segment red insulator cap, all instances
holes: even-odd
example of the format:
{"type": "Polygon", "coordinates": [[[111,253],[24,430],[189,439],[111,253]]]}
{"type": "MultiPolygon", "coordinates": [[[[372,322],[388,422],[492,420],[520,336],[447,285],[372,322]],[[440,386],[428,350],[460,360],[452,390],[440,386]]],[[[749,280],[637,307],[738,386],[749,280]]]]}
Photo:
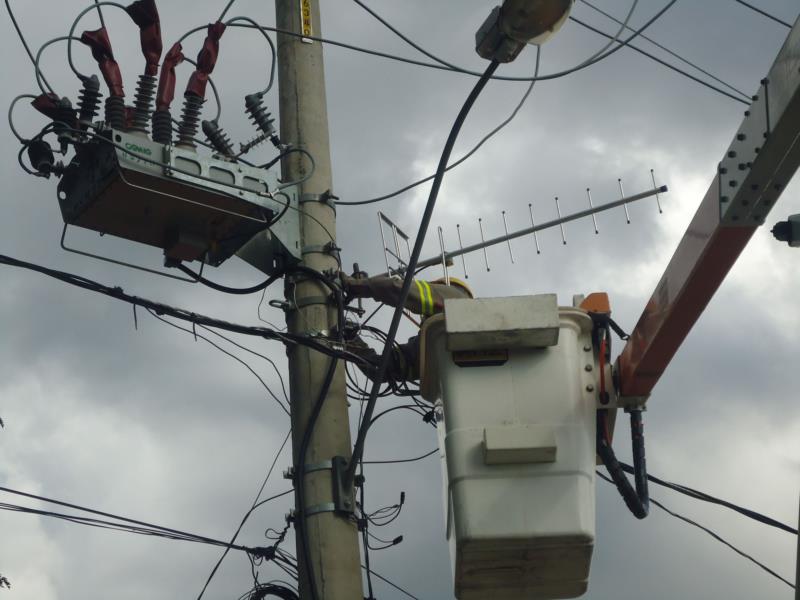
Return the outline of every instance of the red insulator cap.
{"type": "Polygon", "coordinates": [[[48,93],[37,96],[30,104],[38,111],[49,118],[55,120],[59,117],[58,108],[59,110],[60,97],[53,93],[48,93]]]}
{"type": "Polygon", "coordinates": [[[91,50],[93,56],[98,63],[102,74],[107,85],[111,96],[124,97],[124,93],[122,77],[119,66],[114,58],[112,48],[106,28],[103,27],[95,31],[85,31],[80,38],[81,42],[88,46],[91,50]]]}
{"type": "Polygon", "coordinates": [[[184,61],[184,56],[182,52],[182,47],[180,43],[175,43],[167,53],[163,62],[156,99],[156,106],[157,110],[168,110],[175,96],[176,78],[175,70],[176,66],[184,61]]]}
{"type": "Polygon", "coordinates": [[[124,9],[140,29],[141,48],[146,61],[145,74],[155,76],[158,72],[158,68],[163,49],[159,14],[154,0],[137,0],[124,9]]]}
{"type": "Polygon", "coordinates": [[[221,22],[217,22],[208,26],[208,33],[197,59],[198,66],[192,75],[186,89],[185,95],[193,95],[204,98],[209,75],[211,74],[216,64],[219,52],[219,41],[227,26],[221,22]]]}

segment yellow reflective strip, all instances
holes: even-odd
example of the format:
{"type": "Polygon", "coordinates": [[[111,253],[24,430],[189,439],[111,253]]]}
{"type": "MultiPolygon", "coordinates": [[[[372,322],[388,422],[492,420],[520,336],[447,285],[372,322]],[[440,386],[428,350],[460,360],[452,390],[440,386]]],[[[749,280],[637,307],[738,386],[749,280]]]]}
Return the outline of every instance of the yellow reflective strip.
{"type": "Polygon", "coordinates": [[[429,316],[434,314],[434,305],[431,287],[427,281],[422,281],[422,285],[425,291],[426,301],[424,306],[425,310],[424,315],[429,316]]]}
{"type": "Polygon", "coordinates": [[[420,314],[425,315],[426,305],[426,297],[424,288],[422,284],[419,280],[415,280],[420,298],[420,314]]]}

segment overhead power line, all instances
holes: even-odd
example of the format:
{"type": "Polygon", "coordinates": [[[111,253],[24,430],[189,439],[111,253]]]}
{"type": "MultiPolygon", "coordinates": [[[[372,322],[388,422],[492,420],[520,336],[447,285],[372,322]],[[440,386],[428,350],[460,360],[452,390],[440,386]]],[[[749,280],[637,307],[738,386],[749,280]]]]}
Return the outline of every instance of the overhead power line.
{"type": "MultiPolygon", "coordinates": [[[[658,485],[677,492],[697,500],[725,507],[753,520],[760,523],[779,529],[791,534],[798,535],[798,530],[785,524],[757,512],[693,489],[683,485],[669,482],[648,474],[648,480],[658,485]]],[[[629,473],[633,473],[635,469],[630,465],[621,462],[622,469],[629,473]]]]}
{"type": "MultiPolygon", "coordinates": [[[[699,78],[679,68],[632,44],[628,44],[629,48],[680,74],[701,85],[742,104],[749,105],[749,101],[734,95],[699,78]]],[[[612,36],[586,23],[575,17],[569,17],[572,21],[591,31],[608,39],[613,39],[612,36]]],[[[617,40],[614,41],[621,43],[617,40]]]]}
{"type": "Polygon", "coordinates": [[[757,7],[743,0],[734,0],[744,6],[768,18],[782,25],[791,29],[792,25],[757,7]]]}
{"type": "MultiPolygon", "coordinates": [[[[0,503],[0,510],[6,510],[50,517],[90,526],[113,529],[126,532],[160,537],[168,539],[186,541],[228,548],[245,552],[259,554],[261,549],[232,544],[212,538],[117,515],[71,503],[25,492],[6,487],[0,487],[0,491],[10,494],[55,505],[104,518],[99,519],[61,513],[4,503],[0,503]]],[[[293,490],[289,490],[271,497],[269,501],[288,495],[293,490]]]]}
{"type": "MultiPolygon", "coordinates": [[[[661,9],[630,36],[614,47],[612,41],[587,59],[571,68],[560,71],[531,78],[493,75],[491,79],[511,81],[538,81],[556,79],[569,75],[596,64],[612,55],[635,39],[661,18],[678,0],[670,0],[661,9]]],[[[384,26],[411,47],[436,61],[442,66],[450,70],[476,76],[482,76],[480,72],[458,67],[436,56],[416,43],[373,10],[367,6],[360,0],[353,1],[364,9],[384,26]]],[[[618,42],[620,37],[637,6],[639,0],[633,0],[631,7],[622,26],[613,40],[618,42]]]]}
{"type": "MultiPolygon", "coordinates": [[[[751,96],[735,87],[703,68],[662,44],[644,34],[640,34],[641,38],[689,66],[712,79],[725,87],[749,100],[751,96]]],[[[580,0],[583,4],[618,24],[623,22],[609,13],[603,10],[587,0],[580,0]]],[[[632,32],[634,28],[628,27],[632,32]]]]}
{"type": "Polygon", "coordinates": [[[280,341],[286,344],[304,345],[326,355],[341,358],[362,364],[368,368],[373,366],[359,356],[345,350],[339,350],[317,338],[296,334],[279,332],[269,328],[248,326],[232,323],[154,301],[125,293],[121,287],[110,287],[84,277],[53,269],[0,254],[0,264],[3,264],[36,272],[80,288],[111,297],[129,304],[151,310],[159,315],[166,315],[186,322],[246,335],[261,337],[265,339],[280,341]]]}
{"type": "MultiPolygon", "coordinates": [[[[264,26],[258,28],[268,31],[272,31],[283,35],[307,39],[379,57],[402,62],[422,67],[465,74],[476,77],[482,76],[480,72],[463,68],[453,65],[437,57],[437,63],[431,63],[412,59],[361,47],[355,45],[317,36],[310,36],[275,27],[264,26]]],[[[566,76],[595,64],[607,58],[639,36],[662,17],[668,10],[674,6],[677,0],[670,0],[652,17],[618,46],[598,55],[594,58],[583,62],[569,69],[535,77],[511,76],[493,75],[491,79],[506,81],[531,82],[556,79],[566,76]]],[[[191,31],[200,31],[206,28],[202,26],[191,31]]],[[[239,26],[256,28],[252,25],[242,24],[239,26]]],[[[410,40],[406,41],[416,47],[418,46],[410,40]]]]}
{"type": "MultiPolygon", "coordinates": [[[[664,505],[650,497],[650,502],[674,517],[700,529],[731,549],[741,556],[747,559],[762,569],[769,574],[793,588],[796,586],[762,563],[733,545],[727,541],[710,529],[684,516],[674,512],[665,507],[664,505]]],[[[613,485],[613,481],[603,473],[597,472],[597,476],[613,485]]]]}

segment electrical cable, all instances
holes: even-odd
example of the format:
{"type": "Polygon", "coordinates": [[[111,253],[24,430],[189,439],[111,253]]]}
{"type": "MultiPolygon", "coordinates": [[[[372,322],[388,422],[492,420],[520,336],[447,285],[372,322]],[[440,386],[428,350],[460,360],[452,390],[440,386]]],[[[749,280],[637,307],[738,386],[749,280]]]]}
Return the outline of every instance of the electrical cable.
{"type": "MultiPolygon", "coordinates": [[[[529,86],[519,102],[508,117],[479,141],[472,149],[456,161],[448,165],[446,170],[449,171],[456,168],[476,153],[485,143],[508,125],[515,118],[526,102],[534,88],[536,80],[530,82],[529,86]]],[[[348,206],[365,205],[380,202],[400,195],[416,187],[424,184],[432,180],[435,176],[435,174],[419,180],[400,189],[388,194],[366,200],[358,201],[337,201],[337,205],[348,206]]],[[[534,77],[538,75],[540,66],[541,52],[541,46],[537,46],[536,59],[534,77]]]]}
{"type": "MultiPolygon", "coordinates": [[[[263,29],[292,37],[303,38],[318,42],[388,59],[423,67],[466,74],[474,76],[480,76],[480,72],[463,69],[459,67],[453,68],[440,64],[423,62],[361,47],[316,36],[310,36],[279,28],[261,25],[263,29]]],[[[640,35],[663,16],[678,0],[670,0],[665,6],[620,45],[588,62],[583,63],[570,69],[536,77],[496,76],[491,77],[496,80],[528,82],[535,80],[540,81],[560,78],[597,63],[615,53],[621,48],[640,35]]],[[[191,31],[198,31],[205,28],[202,27],[191,31]]]]}
{"type": "Polygon", "coordinates": [[[272,275],[260,283],[246,288],[234,288],[219,284],[204,278],[201,274],[194,271],[181,263],[176,266],[179,270],[191,277],[196,281],[216,291],[234,295],[249,295],[266,289],[284,277],[286,272],[282,270],[272,275]]]}
{"type": "Polygon", "coordinates": [[[238,16],[228,20],[225,24],[227,26],[236,26],[235,23],[242,21],[248,22],[258,29],[259,31],[266,40],[271,50],[271,63],[267,87],[260,92],[261,95],[268,93],[272,88],[274,84],[275,73],[277,58],[277,53],[276,48],[272,40],[269,36],[266,30],[261,27],[256,21],[246,16],[238,16]]]}
{"type": "Polygon", "coordinates": [[[296,465],[295,486],[298,502],[297,524],[300,529],[305,572],[310,592],[311,600],[325,600],[320,597],[314,572],[314,564],[312,560],[309,545],[310,541],[305,514],[306,507],[305,500],[305,468],[308,449],[317,422],[334,377],[338,363],[337,358],[331,358],[317,399],[313,406],[312,411],[308,419],[298,453],[296,465]]]}
{"type": "Polygon", "coordinates": [[[372,418],[380,389],[381,383],[387,371],[394,350],[393,345],[399,326],[405,304],[409,294],[414,272],[419,259],[449,158],[459,133],[473,105],[499,65],[498,61],[492,61],[487,67],[483,75],[478,81],[469,95],[456,118],[444,147],[435,178],[433,182],[408,264],[397,306],[394,311],[378,369],[364,414],[364,422],[359,429],[352,457],[346,473],[346,485],[351,485],[354,480],[356,466],[362,458],[366,435],[372,418]]]}
{"type": "MultiPolygon", "coordinates": [[[[750,101],[738,97],[685,71],[632,44],[628,44],[629,48],[678,73],[689,79],[739,103],[750,106],[750,101]]],[[[570,17],[571,20],[585,28],[603,37],[612,39],[610,35],[574,17],[570,17]]],[[[617,39],[617,43],[620,43],[617,39]]]]}
{"type": "MultiPolygon", "coordinates": [[[[712,79],[725,87],[749,100],[751,96],[719,78],[707,70],[694,63],[648,36],[640,34],[641,38],[689,66],[712,79]]],[[[579,0],[585,5],[616,23],[620,24],[623,22],[612,15],[593,4],[588,0],[579,0]]],[[[634,31],[630,26],[627,30],[634,31]]]]}
{"type": "Polygon", "coordinates": [[[18,102],[23,99],[36,99],[37,96],[30,94],[21,94],[12,100],[9,106],[8,113],[8,121],[10,129],[17,139],[24,145],[30,141],[22,137],[14,125],[13,120],[13,110],[18,102]]]}
{"type": "MultiPolygon", "coordinates": [[[[565,70],[539,76],[535,78],[498,76],[493,76],[492,79],[515,81],[549,80],[559,78],[573,73],[595,64],[610,56],[639,36],[655,22],[660,19],[678,0],[671,0],[640,28],[620,44],[606,51],[620,36],[626,27],[639,1],[634,0],[623,25],[613,40],[589,58],[575,66],[565,70]]],[[[473,71],[456,66],[434,55],[417,44],[400,32],[385,20],[359,0],[353,1],[366,10],[382,24],[408,44],[418,51],[438,62],[447,69],[480,77],[480,72],[473,71]]]]}
{"type": "MultiPolygon", "coordinates": [[[[80,41],[80,38],[70,35],[68,36],[59,36],[45,42],[38,50],[34,62],[35,73],[36,81],[40,88],[43,94],[47,93],[42,81],[44,77],[41,71],[40,64],[41,56],[44,50],[55,43],[62,41],[67,41],[71,44],[71,41],[80,41]]],[[[51,93],[53,93],[51,87],[51,93]]]]}
{"type": "Polygon", "coordinates": [[[101,25],[105,29],[106,25],[102,9],[99,5],[98,0],[94,0],[95,5],[97,5],[97,10],[99,18],[101,25]]]}
{"type": "MultiPolygon", "coordinates": [[[[277,452],[273,460],[254,500],[251,506],[245,514],[236,530],[231,538],[229,544],[234,544],[239,534],[250,516],[259,504],[260,498],[268,482],[278,460],[291,436],[291,429],[290,429],[277,452]]],[[[216,573],[229,552],[229,546],[224,551],[210,573],[199,595],[197,600],[201,600],[205,592],[216,573]]]]}
{"type": "MultiPolygon", "coordinates": [[[[420,599],[398,585],[371,569],[370,568],[370,573],[388,585],[399,591],[405,595],[413,600],[420,600],[420,599]]],[[[282,553],[289,558],[295,561],[298,560],[294,556],[285,550],[281,550],[282,553]]],[[[366,566],[362,564],[361,568],[366,571],[366,566]]]]}
{"type": "MultiPolygon", "coordinates": [[[[794,535],[798,535],[798,530],[790,526],[752,510],[745,508],[682,485],[669,482],[648,474],[648,480],[656,484],[694,499],[721,506],[729,509],[762,524],[770,526],[794,535]]],[[[620,463],[623,470],[629,473],[633,473],[634,469],[629,465],[624,463],[620,463]]]]}
{"type": "Polygon", "coordinates": [[[329,346],[318,338],[290,333],[282,333],[268,328],[247,326],[232,323],[125,293],[120,287],[108,287],[90,279],[23,261],[0,254],[0,264],[33,271],[42,274],[73,286],[104,295],[129,304],[151,310],[160,315],[166,315],[183,321],[220,329],[231,332],[260,337],[265,339],[281,341],[285,344],[302,345],[310,348],[325,355],[344,359],[371,367],[371,365],[355,354],[329,346]]]}
{"type": "MultiPolygon", "coordinates": [[[[571,69],[545,76],[538,76],[538,55],[536,74],[533,78],[512,78],[516,81],[526,81],[533,82],[560,77],[571,73],[598,62],[623,47],[629,45],[634,38],[640,35],[664,14],[675,4],[676,0],[671,0],[652,18],[625,40],[619,41],[619,36],[624,28],[628,28],[628,22],[636,5],[635,1],[626,19],[622,24],[622,28],[600,52],[604,52],[607,47],[615,42],[619,45],[599,57],[597,53],[579,65],[571,69]]],[[[347,202],[338,200],[337,205],[362,205],[380,202],[397,196],[431,180],[434,176],[430,176],[402,188],[389,194],[367,200],[347,202]]],[[[511,121],[524,103],[530,92],[530,88],[519,105],[515,110],[510,118],[494,130],[467,154],[449,168],[457,166],[467,159],[490,138],[511,121]]],[[[417,45],[398,32],[397,33],[417,49],[417,45]]],[[[353,0],[363,7],[368,8],[358,0],[353,0]]],[[[380,21],[385,21],[370,10],[380,21]]],[[[444,64],[449,65],[446,61],[436,58],[444,64]]],[[[462,72],[472,73],[472,72],[456,68],[462,72]]],[[[424,54],[429,55],[427,51],[420,49],[424,54]]],[[[725,91],[717,90],[726,95],[725,91]]],[[[396,31],[393,27],[389,26],[392,30],[396,31]]],[[[494,79],[505,79],[498,77],[494,79]]]]}
{"type": "MultiPolygon", "coordinates": [[[[185,535],[166,532],[158,528],[153,528],[128,525],[111,521],[61,513],[6,503],[0,503],[0,510],[49,517],[81,525],[102,529],[117,531],[178,541],[184,541],[224,547],[224,542],[216,541],[211,538],[205,539],[201,536],[185,535]]],[[[252,549],[241,546],[236,546],[232,549],[248,552],[252,549]]]]}
{"type": "MultiPolygon", "coordinates": [[[[69,31],[69,37],[72,38],[79,22],[85,14],[95,9],[99,11],[101,6],[112,6],[127,12],[126,7],[120,3],[105,0],[103,1],[99,1],[95,0],[95,4],[92,5],[81,11],[75,19],[69,31]]],[[[86,76],[76,69],[72,54],[72,39],[69,39],[67,47],[67,52],[68,64],[75,75],[82,81],[86,79],[86,76]]]]}
{"type": "Polygon", "coordinates": [[[755,12],[760,14],[788,28],[792,28],[791,24],[782,20],[763,10],[743,0],[734,0],[738,3],[750,9],[755,12]]]}
{"type": "Polygon", "coordinates": [[[283,376],[276,363],[268,357],[242,345],[214,330],[201,325],[200,328],[226,341],[232,345],[240,349],[264,360],[270,364],[274,370],[279,380],[286,403],[290,403],[288,394],[283,376]]]}
{"type": "Polygon", "coordinates": [[[222,21],[231,7],[232,7],[236,0],[229,0],[225,7],[224,8],[218,19],[218,21],[222,21]]]}
{"type": "Polygon", "coordinates": [[[291,417],[291,413],[289,409],[272,390],[258,373],[248,363],[232,353],[224,349],[206,337],[190,329],[187,329],[171,322],[158,315],[148,308],[148,313],[158,320],[174,328],[194,336],[205,341],[224,354],[232,358],[244,366],[253,374],[286,414],[291,417]]]}
{"type": "Polygon", "coordinates": [[[200,535],[185,532],[177,529],[156,525],[146,522],[129,518],[71,503],[25,492],[2,486],[0,491],[10,494],[47,503],[114,520],[120,522],[115,524],[111,521],[104,521],[68,515],[24,507],[20,507],[19,512],[25,512],[58,518],[65,518],[76,522],[85,520],[95,521],[99,524],[113,526],[120,530],[124,528],[123,523],[134,525],[131,529],[144,528],[152,532],[144,535],[156,535],[172,539],[188,541],[223,547],[231,546],[233,549],[251,553],[254,549],[239,545],[231,545],[223,541],[200,535]]]}
{"type": "MultiPolygon", "coordinates": [[[[420,600],[420,599],[401,587],[382,576],[369,568],[370,573],[385,583],[413,600],[420,600]]],[[[362,569],[367,570],[366,566],[362,565],[362,569]]]]}
{"type": "Polygon", "coordinates": [[[439,452],[439,448],[436,448],[431,451],[421,456],[413,458],[407,459],[388,460],[370,461],[362,461],[363,464],[392,464],[411,463],[420,461],[433,455],[439,452]]]}
{"type": "Polygon", "coordinates": [[[281,160],[291,154],[296,153],[300,153],[304,155],[313,161],[313,156],[306,150],[302,148],[298,147],[291,147],[280,154],[272,160],[258,167],[259,168],[265,169],[269,170],[271,168],[281,160]]]}
{"type": "MultiPolygon", "coordinates": [[[[17,21],[13,11],[9,3],[9,0],[5,0],[5,5],[9,16],[21,42],[25,50],[31,61],[35,65],[35,61],[34,56],[17,21]]],[[[45,78],[45,84],[52,93],[53,89],[45,78]]]]}
{"type": "MultiPolygon", "coordinates": [[[[668,509],[661,503],[651,498],[650,502],[674,517],[700,529],[715,539],[731,549],[741,556],[749,560],[774,577],[785,583],[789,586],[794,589],[795,585],[782,577],[774,571],[730,543],[710,529],[690,519],[668,509]]],[[[601,473],[597,471],[597,475],[602,479],[613,484],[612,480],[601,473]]]]}

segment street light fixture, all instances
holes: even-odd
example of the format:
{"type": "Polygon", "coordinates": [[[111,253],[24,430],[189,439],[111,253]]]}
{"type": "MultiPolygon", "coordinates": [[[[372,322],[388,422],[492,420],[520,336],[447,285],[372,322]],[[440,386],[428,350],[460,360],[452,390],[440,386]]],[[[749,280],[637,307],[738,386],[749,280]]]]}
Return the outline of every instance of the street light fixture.
{"type": "Polygon", "coordinates": [[[568,17],[574,0],[505,0],[502,6],[496,6],[476,34],[476,51],[481,57],[504,63],[513,61],[527,44],[542,44],[558,31],[568,17]]]}

